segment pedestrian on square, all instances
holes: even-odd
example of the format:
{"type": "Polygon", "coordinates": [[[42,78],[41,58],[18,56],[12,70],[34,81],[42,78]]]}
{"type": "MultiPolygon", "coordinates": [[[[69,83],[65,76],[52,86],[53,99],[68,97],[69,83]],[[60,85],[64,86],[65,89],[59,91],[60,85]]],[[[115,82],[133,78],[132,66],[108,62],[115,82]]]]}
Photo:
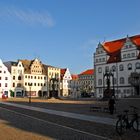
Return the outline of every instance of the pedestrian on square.
{"type": "Polygon", "coordinates": [[[114,112],[115,100],[113,95],[109,100],[108,104],[110,113],[112,116],[114,112]]]}

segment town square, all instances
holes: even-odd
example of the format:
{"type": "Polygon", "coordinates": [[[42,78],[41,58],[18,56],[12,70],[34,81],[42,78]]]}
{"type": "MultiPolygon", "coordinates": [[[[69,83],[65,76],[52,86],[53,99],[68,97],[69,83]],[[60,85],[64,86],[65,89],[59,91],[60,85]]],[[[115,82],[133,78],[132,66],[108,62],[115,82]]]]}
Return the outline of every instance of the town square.
{"type": "Polygon", "coordinates": [[[0,0],[0,50],[1,48],[0,62],[0,140],[133,140],[140,140],[140,31],[140,21],[139,0],[122,0],[115,1],[109,0],[105,1],[99,0],[0,0]]]}

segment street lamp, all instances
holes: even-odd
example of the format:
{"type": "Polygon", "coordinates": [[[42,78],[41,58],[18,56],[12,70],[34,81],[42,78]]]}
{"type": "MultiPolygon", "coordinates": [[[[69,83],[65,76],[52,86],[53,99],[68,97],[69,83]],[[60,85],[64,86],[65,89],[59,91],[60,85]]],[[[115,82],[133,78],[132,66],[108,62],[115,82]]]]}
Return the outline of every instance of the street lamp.
{"type": "Polygon", "coordinates": [[[27,84],[29,85],[29,103],[31,103],[31,89],[32,83],[27,84]]]}

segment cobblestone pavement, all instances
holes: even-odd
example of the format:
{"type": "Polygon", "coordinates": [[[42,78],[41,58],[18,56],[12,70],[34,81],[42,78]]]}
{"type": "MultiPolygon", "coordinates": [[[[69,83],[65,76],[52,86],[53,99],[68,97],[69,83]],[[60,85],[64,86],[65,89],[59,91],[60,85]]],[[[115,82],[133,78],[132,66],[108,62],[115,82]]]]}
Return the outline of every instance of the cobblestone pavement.
{"type": "MultiPolygon", "coordinates": [[[[34,106],[51,109],[55,110],[59,110],[68,112],[72,112],[77,113],[91,115],[106,117],[115,118],[117,114],[122,112],[123,109],[128,109],[129,105],[133,105],[139,107],[140,107],[140,99],[123,99],[116,102],[117,111],[118,112],[113,115],[108,114],[110,113],[104,112],[96,112],[90,111],[90,107],[91,105],[95,105],[106,106],[108,102],[104,102],[92,100],[80,100],[76,101],[72,100],[61,100],[53,99],[49,100],[41,99],[32,99],[32,104],[31,102],[30,106],[34,106]]],[[[120,139],[125,140],[131,140],[131,139],[135,140],[139,140],[140,136],[140,133],[137,133],[132,130],[127,131],[122,137],[120,137],[116,134],[115,129],[114,127],[103,125],[95,123],[83,122],[76,120],[71,120],[67,118],[59,117],[57,115],[57,122],[66,123],[71,126],[73,123],[74,121],[77,127],[78,125],[78,129],[82,129],[81,128],[86,130],[88,129],[91,133],[105,136],[109,136],[111,139],[116,140],[120,139]],[[68,121],[72,121],[71,123],[68,121]],[[88,126],[88,128],[86,127],[84,126],[88,126]]],[[[21,104],[29,105],[28,100],[27,98],[18,99],[12,98],[14,99],[9,99],[5,101],[11,102],[15,102],[21,104]]],[[[53,117],[46,117],[50,119],[53,117]]],[[[49,116],[51,115],[47,114],[45,115],[49,115],[49,116]]]]}

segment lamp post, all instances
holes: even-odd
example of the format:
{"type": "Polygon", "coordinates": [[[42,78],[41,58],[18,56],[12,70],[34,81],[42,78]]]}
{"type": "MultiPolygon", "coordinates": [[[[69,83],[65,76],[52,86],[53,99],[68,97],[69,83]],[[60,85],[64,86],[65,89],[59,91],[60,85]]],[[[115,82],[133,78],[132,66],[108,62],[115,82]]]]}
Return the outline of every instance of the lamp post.
{"type": "Polygon", "coordinates": [[[31,89],[32,83],[29,83],[29,103],[31,103],[31,89]]]}

